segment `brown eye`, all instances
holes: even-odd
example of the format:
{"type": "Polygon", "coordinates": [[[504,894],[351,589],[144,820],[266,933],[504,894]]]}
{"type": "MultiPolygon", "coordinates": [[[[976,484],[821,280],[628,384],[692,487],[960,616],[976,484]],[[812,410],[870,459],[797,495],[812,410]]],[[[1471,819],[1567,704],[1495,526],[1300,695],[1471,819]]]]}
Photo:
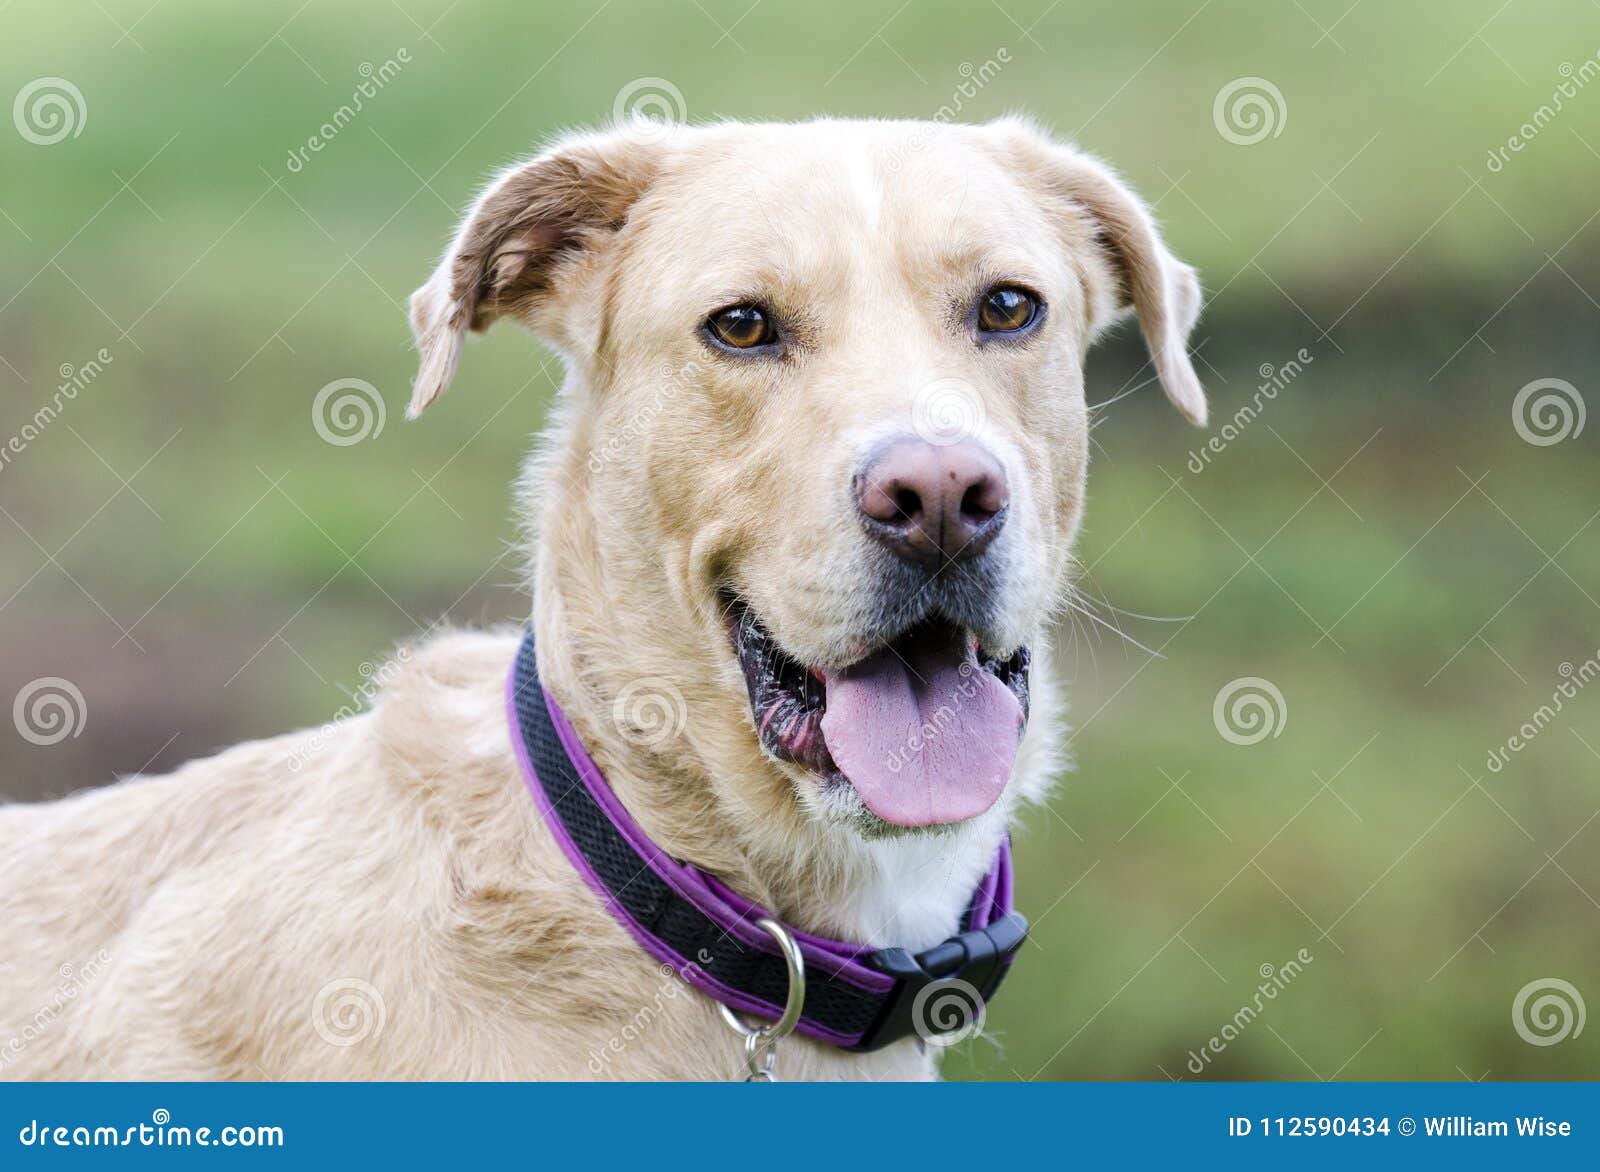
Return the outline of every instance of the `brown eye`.
{"type": "Polygon", "coordinates": [[[748,349],[769,344],[776,340],[776,333],[766,313],[755,305],[739,305],[722,310],[712,315],[706,325],[717,340],[730,347],[737,349],[748,349]]]}
{"type": "Polygon", "coordinates": [[[1039,311],[1039,303],[1036,297],[1022,289],[1012,286],[998,286],[985,294],[979,306],[978,321],[980,330],[987,333],[1012,333],[1022,329],[1034,321],[1039,311]]]}

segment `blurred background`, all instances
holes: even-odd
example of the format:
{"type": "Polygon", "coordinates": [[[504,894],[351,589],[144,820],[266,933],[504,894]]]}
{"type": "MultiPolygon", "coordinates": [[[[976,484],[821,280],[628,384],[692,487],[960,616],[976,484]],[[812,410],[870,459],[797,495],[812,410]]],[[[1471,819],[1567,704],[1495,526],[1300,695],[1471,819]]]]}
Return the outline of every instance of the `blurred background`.
{"type": "Polygon", "coordinates": [[[499,4],[430,0],[220,5],[184,0],[11,0],[0,48],[0,337],[0,702],[0,796],[35,801],[327,718],[354,701],[397,642],[433,624],[523,619],[509,487],[559,377],[550,355],[512,328],[477,341],[453,392],[419,424],[401,419],[413,366],[405,309],[480,179],[560,127],[602,120],[628,104],[692,119],[873,115],[980,120],[1020,108],[1114,162],[1155,207],[1174,250],[1201,268],[1209,303],[1195,340],[1214,409],[1210,432],[1189,429],[1163,402],[1132,329],[1095,354],[1088,376],[1097,409],[1080,615],[1060,633],[1073,695],[1072,771],[1019,835],[1020,899],[1035,934],[983,1036],[953,1051],[947,1074],[980,1079],[1542,1079],[1600,1074],[1600,1028],[1580,1032],[1586,1003],[1600,998],[1600,475],[1600,420],[1600,243],[1600,8],[1586,0],[1062,4],[1057,0],[690,0],[499,4]],[[40,700],[66,695],[65,725],[40,700]]]}

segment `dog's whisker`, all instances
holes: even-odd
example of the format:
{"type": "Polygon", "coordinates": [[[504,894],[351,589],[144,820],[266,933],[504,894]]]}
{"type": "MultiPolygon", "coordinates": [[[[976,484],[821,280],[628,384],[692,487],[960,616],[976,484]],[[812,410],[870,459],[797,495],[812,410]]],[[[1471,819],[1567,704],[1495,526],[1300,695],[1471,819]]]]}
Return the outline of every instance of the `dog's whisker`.
{"type": "Polygon", "coordinates": [[[1108,621],[1095,614],[1089,605],[1080,604],[1079,598],[1087,600],[1087,596],[1082,595],[1073,590],[1067,594],[1065,601],[1068,608],[1096,624],[1115,633],[1127,643],[1142,650],[1151,657],[1161,659],[1166,657],[1129,635],[1115,621],[1108,621]]]}

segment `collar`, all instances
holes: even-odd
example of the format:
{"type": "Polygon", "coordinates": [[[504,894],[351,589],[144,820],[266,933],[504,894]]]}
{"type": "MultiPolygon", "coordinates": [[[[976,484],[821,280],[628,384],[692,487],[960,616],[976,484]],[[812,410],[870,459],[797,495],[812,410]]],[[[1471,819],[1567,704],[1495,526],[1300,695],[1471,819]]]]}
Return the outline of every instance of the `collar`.
{"type": "MultiPolygon", "coordinates": [[[[526,783],[564,853],[610,913],[648,953],[703,993],[733,1010],[775,1020],[784,1015],[789,969],[777,942],[756,923],[771,914],[691,864],[671,858],[646,836],[608,785],[553,696],[540,684],[531,629],[525,636],[508,679],[507,704],[513,743],[526,783]]],[[[969,1032],[999,986],[1027,932],[1026,920],[1012,909],[1011,847],[1004,841],[992,869],[974,892],[960,933],[918,955],[901,948],[873,949],[788,928],[805,964],[805,999],[798,1032],[851,1051],[872,1051],[912,1035],[937,1042],[941,1033],[969,1032]],[[949,1012],[956,997],[966,1002],[962,1012],[949,1012]]]]}

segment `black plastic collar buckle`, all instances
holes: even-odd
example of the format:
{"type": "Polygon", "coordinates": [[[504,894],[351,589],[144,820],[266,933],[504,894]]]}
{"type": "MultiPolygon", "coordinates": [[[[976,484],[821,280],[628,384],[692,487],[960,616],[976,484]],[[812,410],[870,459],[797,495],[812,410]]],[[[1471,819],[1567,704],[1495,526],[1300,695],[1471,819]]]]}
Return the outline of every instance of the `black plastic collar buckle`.
{"type": "Polygon", "coordinates": [[[999,986],[1028,932],[1027,920],[1014,911],[979,929],[963,932],[915,956],[902,948],[881,949],[868,958],[869,964],[899,980],[875,1022],[852,1049],[863,1052],[876,1050],[905,1037],[916,1036],[926,1039],[971,1028],[999,986]]]}

